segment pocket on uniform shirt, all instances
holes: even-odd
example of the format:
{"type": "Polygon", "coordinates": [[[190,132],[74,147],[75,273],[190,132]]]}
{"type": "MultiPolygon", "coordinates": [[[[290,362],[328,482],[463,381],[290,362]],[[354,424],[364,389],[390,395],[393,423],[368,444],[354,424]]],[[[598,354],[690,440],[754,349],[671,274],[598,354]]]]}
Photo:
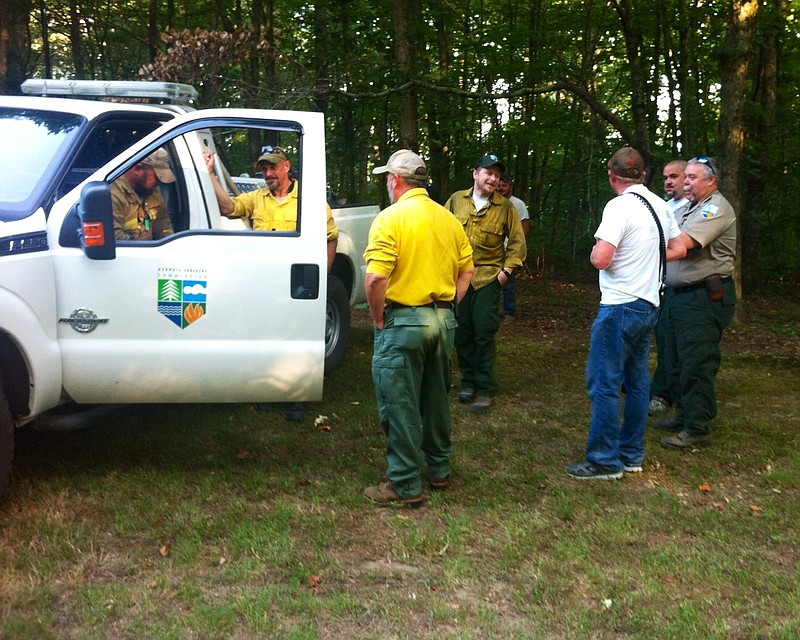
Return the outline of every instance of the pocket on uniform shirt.
{"type": "Polygon", "coordinates": [[[502,225],[486,225],[481,231],[476,243],[480,247],[486,249],[496,249],[502,246],[505,237],[502,225]]]}

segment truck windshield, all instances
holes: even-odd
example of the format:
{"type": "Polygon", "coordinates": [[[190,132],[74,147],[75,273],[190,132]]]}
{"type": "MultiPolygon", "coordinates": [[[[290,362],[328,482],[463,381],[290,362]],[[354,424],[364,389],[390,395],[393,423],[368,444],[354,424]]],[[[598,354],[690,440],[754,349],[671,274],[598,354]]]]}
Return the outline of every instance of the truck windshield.
{"type": "Polygon", "coordinates": [[[0,112],[0,138],[3,142],[6,153],[0,154],[0,220],[8,221],[28,216],[40,207],[50,185],[59,180],[62,162],[73,140],[77,136],[86,120],[80,115],[43,111],[9,108],[2,108],[0,112]]]}

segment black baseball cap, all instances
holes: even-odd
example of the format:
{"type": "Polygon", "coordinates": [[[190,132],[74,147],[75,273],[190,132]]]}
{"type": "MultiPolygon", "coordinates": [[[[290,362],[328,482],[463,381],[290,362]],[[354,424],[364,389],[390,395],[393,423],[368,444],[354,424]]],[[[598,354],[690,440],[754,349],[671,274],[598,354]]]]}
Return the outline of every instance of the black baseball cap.
{"type": "Polygon", "coordinates": [[[474,169],[487,168],[495,166],[499,168],[501,173],[505,173],[505,166],[496,155],[492,154],[484,155],[475,162],[474,169]]]}

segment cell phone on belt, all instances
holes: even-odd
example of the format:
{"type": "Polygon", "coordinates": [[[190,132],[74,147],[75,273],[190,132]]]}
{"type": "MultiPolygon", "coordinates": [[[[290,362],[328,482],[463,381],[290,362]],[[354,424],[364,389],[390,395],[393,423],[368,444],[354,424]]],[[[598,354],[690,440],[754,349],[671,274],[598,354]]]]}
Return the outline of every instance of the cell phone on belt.
{"type": "Polygon", "coordinates": [[[724,290],[721,276],[717,274],[714,274],[705,278],[704,279],[705,286],[709,300],[714,301],[724,300],[724,290]]]}

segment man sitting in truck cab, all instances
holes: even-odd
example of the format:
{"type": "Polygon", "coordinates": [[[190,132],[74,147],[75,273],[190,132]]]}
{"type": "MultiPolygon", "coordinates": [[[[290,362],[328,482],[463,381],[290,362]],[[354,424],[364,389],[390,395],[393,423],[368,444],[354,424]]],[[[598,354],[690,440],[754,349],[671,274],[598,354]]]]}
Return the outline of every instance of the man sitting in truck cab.
{"type": "MultiPolygon", "coordinates": [[[[250,220],[254,230],[269,231],[295,231],[297,227],[297,201],[299,193],[299,181],[290,177],[291,164],[284,150],[278,147],[268,145],[261,148],[261,154],[256,163],[256,168],[261,171],[268,187],[231,197],[219,181],[214,170],[215,162],[215,154],[211,151],[206,151],[204,155],[214,188],[221,215],[232,218],[244,218],[250,220]]],[[[339,231],[335,225],[330,207],[327,205],[328,272],[332,267],[336,252],[339,231]]]]}
{"type": "Polygon", "coordinates": [[[163,183],[174,183],[176,178],[169,165],[169,156],[166,150],[158,149],[135,165],[111,184],[111,192],[115,232],[115,238],[119,240],[158,240],[174,232],[159,185],[163,183]]]}

